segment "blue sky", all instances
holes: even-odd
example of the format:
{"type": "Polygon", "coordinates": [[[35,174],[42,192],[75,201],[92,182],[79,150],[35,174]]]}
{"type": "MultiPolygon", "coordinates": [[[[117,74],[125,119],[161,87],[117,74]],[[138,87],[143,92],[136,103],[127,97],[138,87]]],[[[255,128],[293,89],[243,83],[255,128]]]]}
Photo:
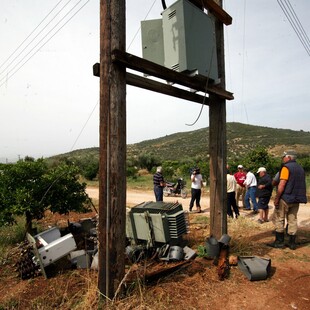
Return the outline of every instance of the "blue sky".
{"type": "MultiPolygon", "coordinates": [[[[1,0],[0,13],[0,103],[1,107],[0,122],[0,161],[15,160],[26,156],[45,157],[68,152],[75,149],[99,146],[99,79],[92,75],[92,65],[99,61],[99,0],[1,0]],[[60,14],[51,19],[62,8],[60,14]],[[48,18],[41,22],[49,14],[48,18]]],[[[310,58],[289,23],[276,0],[224,1],[224,8],[233,18],[233,24],[225,27],[226,89],[234,93],[235,100],[227,102],[227,121],[279,128],[310,131],[310,123],[308,119],[310,94],[309,86],[310,58]]],[[[194,130],[209,126],[209,109],[205,106],[201,116],[194,126],[187,126],[195,121],[200,111],[200,105],[179,99],[127,86],[127,144],[155,138],[177,132],[194,130]]],[[[162,7],[161,0],[126,0],[126,29],[127,51],[141,57],[142,53],[140,30],[140,22],[145,19],[161,18],[162,7]]],[[[292,5],[307,35],[310,33],[310,21],[307,15],[310,11],[310,0],[290,0],[292,5]]],[[[175,2],[166,0],[168,6],[175,2]]]]}

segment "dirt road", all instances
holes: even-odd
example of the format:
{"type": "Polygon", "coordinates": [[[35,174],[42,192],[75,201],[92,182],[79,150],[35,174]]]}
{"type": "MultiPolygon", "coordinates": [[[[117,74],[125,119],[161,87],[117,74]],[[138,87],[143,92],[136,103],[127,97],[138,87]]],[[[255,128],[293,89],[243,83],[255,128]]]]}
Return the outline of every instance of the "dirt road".
{"type": "MultiPolygon", "coordinates": [[[[130,207],[137,205],[143,202],[151,201],[155,200],[154,194],[151,190],[147,191],[137,190],[128,190],[126,198],[127,203],[126,205],[130,207]]],[[[310,228],[310,204],[309,202],[306,204],[301,204],[299,209],[298,216],[298,225],[301,226],[310,228]]],[[[175,202],[177,201],[182,204],[184,210],[189,210],[190,196],[185,199],[183,199],[179,196],[176,197],[164,197],[164,202],[175,202]]],[[[203,193],[201,201],[202,208],[202,212],[208,214],[210,209],[209,210],[210,202],[208,193],[203,193]]],[[[93,199],[99,199],[99,191],[97,187],[88,187],[87,190],[88,195],[93,199]]],[[[245,216],[254,220],[258,220],[258,215],[253,215],[248,212],[244,211],[240,209],[241,216],[245,216]]],[[[270,202],[270,215],[273,211],[273,202],[270,202]]]]}

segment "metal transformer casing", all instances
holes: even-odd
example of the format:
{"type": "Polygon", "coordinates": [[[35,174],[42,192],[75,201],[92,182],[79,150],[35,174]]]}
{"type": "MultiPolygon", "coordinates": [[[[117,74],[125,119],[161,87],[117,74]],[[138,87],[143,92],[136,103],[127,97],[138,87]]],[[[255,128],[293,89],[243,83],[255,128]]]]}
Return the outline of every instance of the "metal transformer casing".
{"type": "Polygon", "coordinates": [[[218,70],[215,31],[214,22],[212,18],[194,5],[186,0],[178,0],[162,12],[162,19],[145,21],[141,22],[143,54],[143,58],[176,71],[187,73],[193,75],[201,75],[206,76],[215,81],[218,79],[218,70]]]}

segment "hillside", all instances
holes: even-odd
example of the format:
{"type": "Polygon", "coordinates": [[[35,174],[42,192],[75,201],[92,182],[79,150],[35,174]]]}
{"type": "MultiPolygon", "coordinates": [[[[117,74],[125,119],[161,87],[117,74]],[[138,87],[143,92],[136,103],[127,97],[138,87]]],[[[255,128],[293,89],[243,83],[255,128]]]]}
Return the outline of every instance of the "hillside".
{"type": "MultiPolygon", "coordinates": [[[[248,152],[258,146],[263,146],[267,148],[272,155],[278,156],[285,149],[290,148],[294,148],[301,154],[306,155],[310,155],[310,132],[297,131],[286,129],[281,129],[259,126],[248,125],[240,123],[227,123],[227,154],[228,158],[243,156],[248,152]]],[[[208,155],[209,141],[209,128],[203,128],[198,130],[187,132],[181,132],[150,140],[143,141],[139,143],[127,145],[127,156],[128,158],[140,155],[142,153],[151,153],[163,160],[180,160],[199,155],[204,157],[208,155]]],[[[83,149],[56,156],[57,157],[66,157],[70,159],[81,158],[91,156],[99,156],[99,148],[91,148],[87,149],[83,149]]]]}

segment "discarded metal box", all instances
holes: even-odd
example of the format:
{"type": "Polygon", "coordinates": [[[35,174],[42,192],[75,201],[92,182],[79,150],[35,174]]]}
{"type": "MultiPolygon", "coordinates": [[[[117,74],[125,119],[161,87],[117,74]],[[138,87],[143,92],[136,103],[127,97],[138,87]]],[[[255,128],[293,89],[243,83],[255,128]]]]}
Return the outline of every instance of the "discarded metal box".
{"type": "Polygon", "coordinates": [[[128,238],[133,240],[137,243],[141,241],[164,243],[168,243],[172,245],[176,245],[182,240],[182,235],[187,233],[188,228],[184,212],[181,204],[177,203],[153,202],[144,202],[132,208],[127,212],[126,225],[126,234],[128,238]]]}
{"type": "Polygon", "coordinates": [[[45,267],[51,264],[70,253],[72,251],[76,249],[77,247],[76,243],[72,234],[70,233],[62,237],[60,231],[57,227],[53,227],[45,231],[34,236],[34,237],[27,233],[27,238],[29,242],[32,246],[34,250],[35,255],[41,268],[42,273],[46,277],[44,270],[44,266],[45,267]]]}
{"type": "Polygon", "coordinates": [[[247,257],[238,257],[238,265],[240,269],[246,276],[250,281],[265,280],[268,276],[270,274],[271,266],[271,259],[255,257],[256,256],[249,256],[247,257]]]}

